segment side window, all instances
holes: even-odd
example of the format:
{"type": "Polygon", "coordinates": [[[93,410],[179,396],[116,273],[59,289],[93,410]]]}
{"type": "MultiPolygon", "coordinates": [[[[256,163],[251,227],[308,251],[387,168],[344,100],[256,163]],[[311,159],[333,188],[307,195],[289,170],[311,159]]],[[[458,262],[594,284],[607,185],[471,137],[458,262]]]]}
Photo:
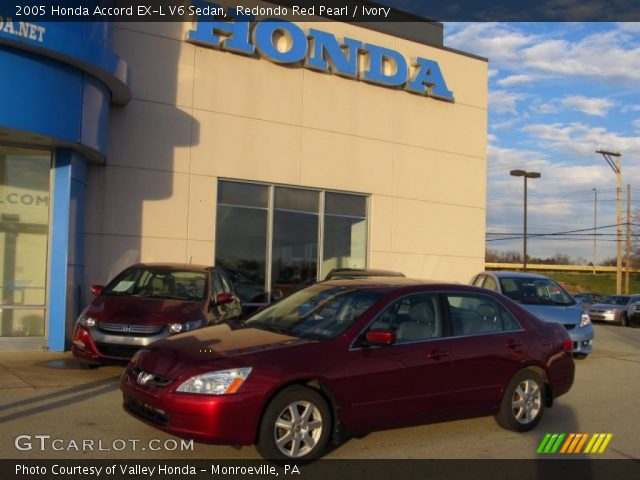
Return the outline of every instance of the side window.
{"type": "Polygon", "coordinates": [[[521,330],[522,328],[516,319],[503,305],[498,303],[503,324],[503,331],[512,331],[521,330]]]}
{"type": "Polygon", "coordinates": [[[473,283],[474,286],[478,287],[482,287],[485,277],[484,275],[478,275],[473,283]]]}
{"type": "Polygon", "coordinates": [[[413,294],[396,301],[385,309],[371,325],[368,329],[382,329],[395,331],[398,344],[443,337],[443,317],[440,310],[437,294],[413,294]]]}
{"type": "Polygon", "coordinates": [[[484,285],[484,288],[497,292],[498,290],[497,284],[493,278],[487,275],[486,280],[486,281],[484,285]]]}
{"type": "Polygon", "coordinates": [[[215,296],[221,293],[223,293],[223,287],[222,282],[219,275],[217,271],[211,271],[212,289],[212,294],[215,296]]]}
{"type": "Polygon", "coordinates": [[[447,294],[447,299],[449,307],[453,330],[453,335],[458,336],[474,335],[516,330],[521,328],[514,317],[498,302],[489,296],[473,294],[459,293],[461,294],[447,294]]]}

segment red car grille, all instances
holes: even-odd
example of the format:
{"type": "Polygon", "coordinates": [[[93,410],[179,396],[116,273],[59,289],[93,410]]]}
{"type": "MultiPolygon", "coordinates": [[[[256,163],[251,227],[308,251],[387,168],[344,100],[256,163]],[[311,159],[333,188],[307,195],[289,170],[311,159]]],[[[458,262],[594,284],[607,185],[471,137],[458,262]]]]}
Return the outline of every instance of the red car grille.
{"type": "Polygon", "coordinates": [[[126,334],[151,335],[156,334],[163,330],[165,326],[163,325],[141,325],[121,324],[115,323],[99,322],[99,326],[100,330],[107,332],[126,334]]]}

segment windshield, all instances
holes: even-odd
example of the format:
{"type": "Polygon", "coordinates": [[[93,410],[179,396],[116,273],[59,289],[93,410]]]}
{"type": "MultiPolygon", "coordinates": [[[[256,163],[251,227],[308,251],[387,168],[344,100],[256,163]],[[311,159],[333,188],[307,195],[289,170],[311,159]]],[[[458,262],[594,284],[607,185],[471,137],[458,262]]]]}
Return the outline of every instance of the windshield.
{"type": "Polygon", "coordinates": [[[205,297],[206,272],[201,272],[154,268],[131,268],[124,271],[105,287],[103,294],[108,295],[128,296],[184,300],[189,301],[201,300],[205,297]]]}
{"type": "Polygon", "coordinates": [[[246,325],[252,327],[276,332],[303,338],[324,339],[335,337],[352,325],[371,307],[383,296],[383,292],[365,289],[358,289],[344,286],[340,287],[318,284],[302,290],[263,310],[247,320],[246,325]]]}
{"type": "Polygon", "coordinates": [[[605,304],[618,305],[625,305],[631,301],[631,297],[619,296],[613,296],[602,299],[599,303],[605,304]]]}
{"type": "Polygon", "coordinates": [[[576,303],[566,291],[559,285],[551,279],[543,278],[511,277],[501,277],[500,282],[502,293],[511,299],[522,304],[557,305],[561,305],[568,306],[576,303]]]}

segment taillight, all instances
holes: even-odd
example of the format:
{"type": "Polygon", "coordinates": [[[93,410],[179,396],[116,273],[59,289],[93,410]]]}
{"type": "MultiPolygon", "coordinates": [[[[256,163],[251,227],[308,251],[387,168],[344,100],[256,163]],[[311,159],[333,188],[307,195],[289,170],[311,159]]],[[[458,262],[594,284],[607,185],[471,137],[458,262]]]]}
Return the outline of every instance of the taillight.
{"type": "Polygon", "coordinates": [[[571,352],[573,349],[573,342],[571,339],[567,339],[563,341],[563,345],[562,346],[564,351],[566,351],[571,352]]]}

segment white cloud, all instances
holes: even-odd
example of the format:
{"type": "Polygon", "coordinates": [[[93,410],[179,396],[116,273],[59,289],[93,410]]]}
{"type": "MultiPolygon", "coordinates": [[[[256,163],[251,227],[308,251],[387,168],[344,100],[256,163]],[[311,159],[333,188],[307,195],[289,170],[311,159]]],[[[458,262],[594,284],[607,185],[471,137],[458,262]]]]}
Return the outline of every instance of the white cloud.
{"type": "Polygon", "coordinates": [[[635,112],[640,111],[640,104],[633,104],[629,105],[625,105],[620,108],[620,112],[623,113],[635,112]]]}
{"type": "Polygon", "coordinates": [[[571,40],[548,34],[546,36],[526,34],[516,25],[492,23],[466,24],[445,37],[445,43],[455,48],[488,57],[494,68],[530,73],[534,72],[557,76],[568,76],[587,77],[634,86],[640,78],[640,45],[634,36],[637,32],[636,27],[618,26],[608,31],[594,33],[577,40],[571,40]]]}
{"type": "Polygon", "coordinates": [[[527,84],[531,84],[534,78],[530,75],[524,74],[519,74],[517,75],[511,75],[501,79],[496,82],[499,85],[503,87],[508,87],[518,85],[527,84]]]}
{"type": "Polygon", "coordinates": [[[562,100],[562,104],[564,107],[582,112],[588,115],[597,116],[606,116],[610,108],[614,105],[613,101],[606,98],[590,98],[578,95],[576,96],[570,96],[566,97],[562,100]]]}
{"type": "Polygon", "coordinates": [[[585,155],[595,155],[595,150],[603,148],[608,150],[621,151],[640,152],[640,137],[625,136],[609,131],[603,127],[594,127],[578,122],[567,124],[558,123],[546,124],[530,124],[521,129],[543,143],[543,145],[565,152],[570,151],[585,155]]]}
{"type": "Polygon", "coordinates": [[[510,113],[517,114],[517,101],[523,98],[521,94],[504,90],[494,90],[489,92],[489,103],[490,109],[498,113],[510,113]]]}

